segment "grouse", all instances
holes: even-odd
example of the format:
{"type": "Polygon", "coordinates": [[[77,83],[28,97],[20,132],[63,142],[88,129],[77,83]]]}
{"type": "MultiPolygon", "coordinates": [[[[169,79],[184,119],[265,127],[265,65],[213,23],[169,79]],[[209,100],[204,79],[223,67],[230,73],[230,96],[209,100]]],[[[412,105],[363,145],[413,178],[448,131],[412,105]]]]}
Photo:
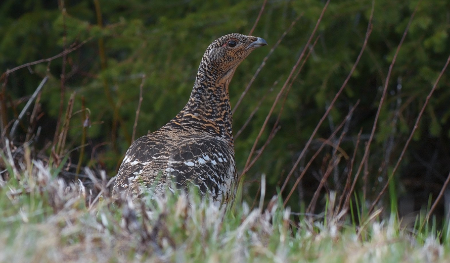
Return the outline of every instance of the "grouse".
{"type": "Polygon", "coordinates": [[[189,100],[183,109],[169,122],[158,130],[134,141],[127,151],[117,174],[113,188],[113,197],[117,198],[122,195],[137,197],[149,188],[153,188],[155,194],[161,194],[167,186],[172,192],[171,185],[181,188],[185,188],[191,184],[198,187],[202,195],[207,194],[212,198],[213,202],[219,204],[228,202],[232,200],[236,191],[237,177],[234,155],[234,142],[232,132],[232,117],[228,87],[238,65],[256,48],[267,45],[266,41],[262,38],[234,33],[220,37],[210,44],[203,56],[200,64],[189,100]]]}

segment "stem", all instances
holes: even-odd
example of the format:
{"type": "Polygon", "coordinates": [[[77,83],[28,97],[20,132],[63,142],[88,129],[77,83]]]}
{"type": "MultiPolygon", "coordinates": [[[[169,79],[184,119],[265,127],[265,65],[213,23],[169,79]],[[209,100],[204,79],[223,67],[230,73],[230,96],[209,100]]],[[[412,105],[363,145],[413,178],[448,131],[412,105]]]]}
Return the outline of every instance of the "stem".
{"type": "MultiPolygon", "coordinates": [[[[118,118],[116,114],[118,114],[117,111],[116,106],[112,98],[108,83],[106,77],[102,77],[102,81],[103,85],[104,93],[111,108],[114,115],[113,120],[111,134],[111,142],[114,150],[117,151],[116,144],[116,133],[118,118]]],[[[105,71],[107,68],[107,61],[105,53],[104,37],[99,37],[98,43],[101,66],[102,71],[105,71]]],[[[98,27],[99,26],[101,30],[103,27],[102,17],[100,4],[99,0],[94,0],[95,9],[98,27]]]]}
{"type": "Polygon", "coordinates": [[[90,117],[86,116],[85,98],[86,97],[82,96],[82,115],[81,113],[82,119],[82,136],[80,153],[78,163],[76,170],[76,175],[75,179],[77,182],[78,178],[78,175],[80,171],[81,167],[81,164],[84,156],[86,140],[88,123],[90,117]]]}
{"type": "MultiPolygon", "coordinates": [[[[57,120],[56,121],[56,126],[55,131],[52,148],[56,146],[57,141],[59,134],[59,130],[61,123],[61,119],[64,106],[65,88],[65,73],[67,57],[67,54],[63,54],[63,59],[60,83],[60,102],[57,120]]],[[[62,0],[60,2],[60,6],[62,14],[63,24],[63,49],[65,52],[66,48],[66,31],[65,18],[65,14],[64,1],[62,0]]]]}
{"type": "Polygon", "coordinates": [[[418,127],[420,121],[425,109],[428,104],[430,99],[436,88],[440,80],[449,64],[450,60],[450,56],[449,56],[443,68],[440,73],[427,97],[425,102],[419,114],[413,127],[413,129],[407,141],[393,170],[382,190],[375,200],[372,204],[369,210],[369,214],[373,210],[376,204],[381,198],[387,189],[388,186],[398,168],[400,163],[402,160],[408,146],[412,139],[414,134],[418,127]]]}
{"type": "Polygon", "coordinates": [[[267,2],[267,0],[264,0],[264,1],[261,7],[260,11],[256,20],[252,28],[249,33],[249,35],[252,35],[257,25],[264,10],[265,6],[267,2]]]}
{"type": "Polygon", "coordinates": [[[306,152],[306,148],[307,149],[311,143],[313,138],[324,121],[326,117],[327,117],[338,98],[347,84],[354,71],[360,60],[365,49],[370,35],[372,31],[372,21],[374,9],[374,5],[372,5],[372,9],[371,14],[368,25],[364,42],[360,52],[354,64],[353,65],[351,70],[343,84],[333,99],[328,108],[315,128],[312,134],[306,144],[303,150],[297,160],[294,164],[283,185],[280,191],[280,195],[286,187],[289,180],[292,175],[306,152]]]}
{"type": "Polygon", "coordinates": [[[47,75],[41,82],[40,84],[31,97],[19,115],[17,119],[14,123],[10,133],[10,138],[12,141],[14,136],[18,125],[23,117],[30,106],[31,104],[40,92],[46,82],[47,82],[48,78],[47,75]]]}
{"type": "Polygon", "coordinates": [[[137,129],[137,124],[139,116],[141,106],[143,98],[143,87],[146,76],[144,73],[142,76],[142,81],[140,87],[139,99],[138,106],[136,112],[135,122],[134,122],[132,135],[131,140],[131,142],[133,142],[135,137],[136,127],[137,129]]]}

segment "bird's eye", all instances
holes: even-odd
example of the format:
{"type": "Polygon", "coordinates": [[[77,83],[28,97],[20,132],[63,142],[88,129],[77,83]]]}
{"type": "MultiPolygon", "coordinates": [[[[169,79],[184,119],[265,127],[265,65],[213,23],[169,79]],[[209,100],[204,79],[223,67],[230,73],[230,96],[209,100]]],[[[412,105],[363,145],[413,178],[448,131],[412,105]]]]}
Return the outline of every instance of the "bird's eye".
{"type": "Polygon", "coordinates": [[[229,40],[228,42],[228,46],[231,47],[235,47],[237,44],[238,43],[234,40],[229,40]]]}

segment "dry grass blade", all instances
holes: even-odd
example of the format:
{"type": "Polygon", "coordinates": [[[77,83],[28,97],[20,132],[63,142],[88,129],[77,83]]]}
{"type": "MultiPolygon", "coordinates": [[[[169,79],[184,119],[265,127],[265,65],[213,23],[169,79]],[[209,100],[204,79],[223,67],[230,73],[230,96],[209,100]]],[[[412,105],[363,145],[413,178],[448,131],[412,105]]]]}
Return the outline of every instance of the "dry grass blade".
{"type": "Polygon", "coordinates": [[[379,209],[370,214],[370,215],[361,225],[358,229],[357,233],[358,239],[361,235],[361,234],[365,229],[369,224],[370,226],[370,222],[372,222],[381,214],[383,210],[381,209],[379,209]]]}
{"type": "Polygon", "coordinates": [[[446,180],[443,185],[438,196],[434,202],[432,206],[428,212],[425,219],[422,223],[419,231],[420,233],[420,231],[429,220],[437,205],[441,199],[447,189],[447,187],[450,181],[450,173],[449,173],[446,180]]]}
{"type": "Polygon", "coordinates": [[[55,152],[58,157],[62,156],[64,151],[66,141],[67,133],[68,135],[69,126],[72,115],[74,101],[75,95],[77,93],[74,92],[69,99],[68,105],[65,117],[64,126],[63,124],[62,130],[59,134],[57,138],[58,138],[58,142],[56,145],[56,150],[55,152]]]}
{"type": "MultiPolygon", "coordinates": [[[[261,193],[258,207],[251,209],[244,204],[232,212],[197,197],[193,191],[189,196],[167,192],[166,196],[151,201],[143,199],[132,201],[128,199],[115,200],[103,197],[86,205],[86,189],[80,184],[67,184],[52,175],[51,168],[38,161],[32,161],[28,150],[25,154],[26,165],[11,164],[18,173],[32,172],[31,176],[22,176],[20,185],[10,181],[0,189],[1,198],[0,209],[4,215],[0,221],[1,230],[0,245],[3,249],[0,259],[5,262],[128,262],[132,261],[147,262],[247,262],[251,261],[264,262],[308,262],[319,257],[321,262],[330,262],[339,255],[338,261],[347,262],[349,258],[357,262],[368,262],[366,254],[376,262],[385,262],[387,258],[406,258],[416,262],[423,262],[423,251],[430,251],[430,246],[409,235],[398,225],[391,224],[387,226],[376,222],[382,210],[378,210],[361,223],[360,227],[344,225],[347,230],[343,231],[339,221],[343,214],[336,215],[334,209],[335,194],[330,193],[329,209],[326,215],[327,225],[316,221],[313,227],[307,221],[297,222],[289,220],[293,214],[289,209],[283,209],[277,197],[272,198],[265,209],[263,208],[266,185],[264,175],[261,180],[261,193]]],[[[433,259],[424,262],[448,262],[448,256],[441,251],[433,259]]],[[[95,184],[106,191],[104,177],[101,182],[92,177],[95,184]]],[[[435,250],[448,246],[437,241],[431,249],[435,250]]],[[[424,237],[432,239],[432,233],[424,237]]]]}
{"type": "Polygon", "coordinates": [[[312,133],[303,150],[286,178],[284,183],[280,191],[280,195],[284,190],[288,183],[290,178],[296,169],[301,160],[306,152],[307,147],[308,148],[317,132],[319,128],[322,124],[330,112],[338,98],[347,84],[354,71],[356,68],[365,49],[370,35],[372,31],[372,21],[374,9],[374,3],[373,1],[371,13],[363,45],[359,54],[354,64],[353,65],[351,70],[343,84],[331,102],[327,110],[322,117],[312,133]]]}
{"type": "Polygon", "coordinates": [[[139,99],[137,108],[136,112],[135,121],[133,126],[133,130],[131,140],[132,143],[134,141],[137,125],[138,120],[141,106],[143,98],[143,87],[146,76],[144,73],[142,76],[142,81],[140,87],[139,99]]]}
{"type": "Polygon", "coordinates": [[[10,139],[13,140],[17,127],[23,117],[30,106],[31,104],[40,92],[43,87],[47,81],[48,79],[47,75],[41,82],[37,88],[28,101],[19,115],[17,119],[14,123],[10,132],[10,139]]]}
{"type": "Polygon", "coordinates": [[[83,160],[85,148],[87,133],[87,128],[89,125],[89,116],[88,116],[85,104],[85,98],[83,95],[82,100],[81,120],[82,122],[82,137],[80,149],[80,153],[78,163],[76,170],[76,175],[75,180],[78,180],[78,175],[80,171],[82,162],[83,160]]]}

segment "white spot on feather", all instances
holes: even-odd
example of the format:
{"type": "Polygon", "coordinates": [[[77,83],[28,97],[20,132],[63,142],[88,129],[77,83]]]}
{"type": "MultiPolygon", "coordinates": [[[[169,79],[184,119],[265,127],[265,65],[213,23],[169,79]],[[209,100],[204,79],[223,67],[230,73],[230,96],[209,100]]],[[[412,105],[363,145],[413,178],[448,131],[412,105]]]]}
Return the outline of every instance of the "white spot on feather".
{"type": "Polygon", "coordinates": [[[137,176],[130,177],[128,178],[128,182],[131,183],[137,180],[138,176],[140,171],[132,173],[137,176]]]}
{"type": "Polygon", "coordinates": [[[123,159],[123,163],[127,163],[132,160],[131,159],[129,156],[125,156],[124,161],[123,159]]]}
{"type": "Polygon", "coordinates": [[[190,162],[184,162],[184,164],[191,167],[195,165],[193,162],[189,161],[190,162]]]}
{"type": "Polygon", "coordinates": [[[199,157],[197,161],[198,161],[199,164],[205,164],[206,162],[203,158],[199,157]]]}
{"type": "Polygon", "coordinates": [[[131,164],[129,165],[133,165],[133,166],[140,163],[139,161],[133,161],[129,163],[131,164]]]}

